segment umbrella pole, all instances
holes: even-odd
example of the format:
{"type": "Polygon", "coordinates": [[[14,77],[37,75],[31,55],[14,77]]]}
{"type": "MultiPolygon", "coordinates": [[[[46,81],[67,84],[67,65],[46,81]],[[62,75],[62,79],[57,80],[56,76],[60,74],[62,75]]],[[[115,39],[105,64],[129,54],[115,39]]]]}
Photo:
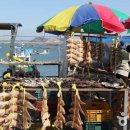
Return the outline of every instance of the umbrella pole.
{"type": "MultiPolygon", "coordinates": [[[[88,63],[88,73],[89,81],[91,76],[90,71],[90,63],[88,63]]],[[[87,46],[89,52],[90,50],[89,51],[90,42],[90,37],[88,32],[88,45],[87,46]]]]}
{"type": "Polygon", "coordinates": [[[90,36],[89,31],[90,33],[90,25],[88,25],[88,37],[87,50],[87,62],[88,68],[87,66],[88,70],[88,75],[89,81],[91,79],[90,68],[90,63],[92,62],[91,59],[92,61],[91,56],[91,49],[90,36]]]}
{"type": "Polygon", "coordinates": [[[114,71],[115,76],[116,74],[116,66],[117,62],[116,64],[117,56],[117,47],[119,42],[118,35],[117,33],[116,37],[115,48],[115,62],[114,66],[115,64],[114,71]]]}

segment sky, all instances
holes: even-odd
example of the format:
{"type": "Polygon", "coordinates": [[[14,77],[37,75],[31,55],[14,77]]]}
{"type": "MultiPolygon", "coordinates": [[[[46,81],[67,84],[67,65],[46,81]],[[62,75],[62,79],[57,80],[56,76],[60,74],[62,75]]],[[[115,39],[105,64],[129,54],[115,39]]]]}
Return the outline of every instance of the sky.
{"type": "MultiPolygon", "coordinates": [[[[0,0],[0,22],[3,23],[21,23],[23,26],[18,29],[18,35],[21,36],[44,36],[44,33],[36,33],[36,27],[45,21],[58,13],[63,10],[76,5],[81,5],[89,2],[90,0],[4,0],[0,0]]],[[[111,8],[114,8],[123,12],[129,15],[130,15],[130,0],[91,0],[91,1],[91,2],[107,6],[111,8]]],[[[0,31],[0,36],[8,34],[10,34],[10,32],[6,31],[0,31]]]]}

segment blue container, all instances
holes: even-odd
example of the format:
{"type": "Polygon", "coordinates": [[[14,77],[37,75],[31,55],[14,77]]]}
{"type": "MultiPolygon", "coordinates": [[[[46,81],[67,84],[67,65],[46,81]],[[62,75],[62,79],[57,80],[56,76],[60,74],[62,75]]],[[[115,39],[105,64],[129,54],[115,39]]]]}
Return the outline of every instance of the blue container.
{"type": "Polygon", "coordinates": [[[99,122],[101,123],[97,122],[84,122],[84,130],[112,130],[112,122],[99,122]]]}

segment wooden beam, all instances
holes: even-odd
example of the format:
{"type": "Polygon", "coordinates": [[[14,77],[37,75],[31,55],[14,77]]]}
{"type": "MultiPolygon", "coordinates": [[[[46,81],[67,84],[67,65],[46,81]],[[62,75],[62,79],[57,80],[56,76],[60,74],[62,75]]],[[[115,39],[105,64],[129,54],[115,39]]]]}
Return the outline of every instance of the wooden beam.
{"type": "MultiPolygon", "coordinates": [[[[91,91],[95,92],[93,91],[100,92],[109,92],[116,91],[123,92],[129,89],[125,88],[121,89],[116,89],[102,88],[78,88],[78,91],[86,92],[89,91],[90,92],[91,91]]],[[[29,88],[26,87],[26,91],[36,91],[38,89],[42,89],[42,87],[35,87],[31,88],[27,87],[29,88]]],[[[47,88],[47,91],[58,91],[58,87],[56,88],[47,88]]],[[[72,91],[72,88],[62,88],[62,91],[72,91]]]]}
{"type": "Polygon", "coordinates": [[[41,62],[43,61],[35,62],[9,62],[3,61],[1,62],[0,63],[0,64],[5,65],[62,65],[62,63],[60,62],[53,61],[49,61],[41,62]]]}

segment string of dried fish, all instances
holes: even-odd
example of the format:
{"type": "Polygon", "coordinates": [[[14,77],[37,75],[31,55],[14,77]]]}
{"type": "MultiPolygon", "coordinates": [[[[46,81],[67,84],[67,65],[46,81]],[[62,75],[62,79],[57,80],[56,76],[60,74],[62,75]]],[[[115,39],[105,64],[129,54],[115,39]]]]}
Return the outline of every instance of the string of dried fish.
{"type": "Polygon", "coordinates": [[[80,114],[81,113],[85,116],[84,112],[81,107],[81,104],[85,104],[85,103],[81,101],[78,90],[75,83],[74,85],[73,83],[72,88],[74,91],[74,95],[72,97],[72,103],[71,104],[72,108],[69,109],[69,111],[71,114],[69,116],[69,120],[71,120],[67,122],[66,125],[71,126],[71,127],[76,129],[77,130],[83,130],[82,125],[83,123],[81,119],[80,114]]]}
{"type": "MultiPolygon", "coordinates": [[[[30,124],[29,124],[32,120],[30,114],[29,114],[27,108],[35,110],[37,109],[27,100],[35,100],[36,98],[29,93],[25,91],[25,88],[21,87],[19,83],[17,83],[11,88],[13,88],[11,92],[5,92],[5,88],[2,90],[4,90],[1,94],[0,92],[0,97],[2,97],[0,107],[0,121],[1,129],[6,130],[11,130],[12,127],[15,127],[26,130],[28,127],[29,129],[30,124]],[[19,89],[15,90],[16,87],[20,88],[19,89]]],[[[4,86],[2,87],[7,87],[7,83],[6,82],[6,86],[4,82],[4,86]]]]}
{"type": "Polygon", "coordinates": [[[61,82],[57,82],[57,83],[59,90],[57,95],[58,99],[57,112],[56,119],[53,126],[60,130],[63,129],[63,123],[67,122],[66,121],[64,115],[65,117],[65,108],[64,110],[65,103],[63,99],[61,88],[61,82]]]}
{"type": "Polygon", "coordinates": [[[67,40],[67,55],[69,63],[71,64],[75,63],[73,64],[78,64],[79,62],[83,62],[84,61],[86,56],[85,57],[86,51],[86,45],[85,45],[83,40],[81,39],[75,39],[71,37],[71,38],[67,40]]]}
{"type": "Polygon", "coordinates": [[[45,128],[50,126],[50,120],[49,119],[50,115],[48,111],[48,107],[47,102],[48,102],[47,95],[47,91],[44,85],[45,84],[42,84],[43,88],[44,92],[43,90],[43,94],[42,107],[41,115],[42,123],[42,130],[46,130],[47,129],[45,128]]]}

